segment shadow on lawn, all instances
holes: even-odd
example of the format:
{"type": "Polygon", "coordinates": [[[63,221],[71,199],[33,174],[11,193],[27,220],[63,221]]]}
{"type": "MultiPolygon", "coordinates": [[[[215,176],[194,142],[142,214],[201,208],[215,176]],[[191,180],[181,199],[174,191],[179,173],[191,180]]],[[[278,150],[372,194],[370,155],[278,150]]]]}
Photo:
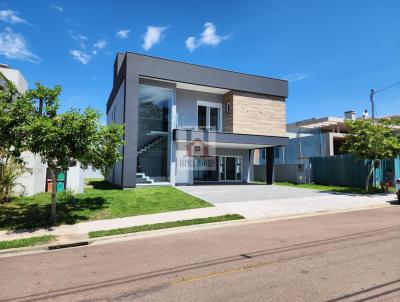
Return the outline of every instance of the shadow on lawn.
{"type": "MultiPolygon", "coordinates": [[[[17,207],[10,204],[0,204],[0,229],[6,229],[18,231],[34,230],[40,228],[52,228],[49,220],[50,214],[50,204],[30,203],[19,202],[17,207]]],[[[61,201],[57,203],[57,225],[64,224],[72,224],[89,219],[88,215],[81,214],[86,210],[90,212],[105,208],[105,199],[101,197],[78,197],[75,201],[71,202],[72,201],[65,202],[61,201]]]]}
{"type": "Polygon", "coordinates": [[[92,180],[88,182],[87,185],[92,187],[93,189],[102,190],[116,190],[120,189],[120,188],[113,184],[105,180],[92,180]]]}

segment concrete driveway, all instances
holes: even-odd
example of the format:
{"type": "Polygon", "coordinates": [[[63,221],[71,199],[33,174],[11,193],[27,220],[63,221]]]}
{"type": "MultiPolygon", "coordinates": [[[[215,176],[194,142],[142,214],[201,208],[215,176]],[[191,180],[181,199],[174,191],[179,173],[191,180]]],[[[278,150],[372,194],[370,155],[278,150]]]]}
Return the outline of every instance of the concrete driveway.
{"type": "Polygon", "coordinates": [[[251,219],[316,213],[319,212],[325,212],[357,209],[386,206],[395,200],[395,194],[385,195],[377,195],[371,196],[367,195],[347,194],[342,194],[323,191],[274,185],[270,186],[264,185],[219,185],[182,186],[177,188],[185,192],[211,203],[222,210],[227,212],[240,214],[251,219]]]}

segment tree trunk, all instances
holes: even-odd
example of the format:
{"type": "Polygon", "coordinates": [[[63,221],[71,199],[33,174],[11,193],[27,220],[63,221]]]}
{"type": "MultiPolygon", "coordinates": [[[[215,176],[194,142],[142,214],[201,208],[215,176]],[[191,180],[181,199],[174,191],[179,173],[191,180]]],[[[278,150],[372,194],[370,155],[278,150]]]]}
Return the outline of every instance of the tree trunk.
{"type": "Polygon", "coordinates": [[[53,185],[52,187],[51,198],[51,213],[50,220],[53,225],[57,220],[56,206],[57,204],[56,196],[57,184],[57,176],[58,174],[55,168],[50,168],[49,167],[53,185]]]}
{"type": "Polygon", "coordinates": [[[373,160],[368,172],[365,183],[365,189],[368,193],[369,187],[370,178],[374,169],[375,165],[375,163],[376,159],[373,160]]]}

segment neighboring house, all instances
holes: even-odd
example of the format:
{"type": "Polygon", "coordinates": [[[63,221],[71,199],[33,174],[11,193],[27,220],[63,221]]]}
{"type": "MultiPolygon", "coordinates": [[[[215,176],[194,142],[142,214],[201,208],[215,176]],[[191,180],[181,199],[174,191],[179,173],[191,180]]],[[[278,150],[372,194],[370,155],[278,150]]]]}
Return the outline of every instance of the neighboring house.
{"type": "MultiPolygon", "coordinates": [[[[289,137],[289,143],[285,146],[274,148],[275,179],[278,181],[287,181],[296,183],[311,182],[311,167],[308,160],[313,157],[341,155],[341,147],[344,142],[347,131],[345,123],[346,119],[356,120],[355,111],[346,111],[343,118],[337,117],[312,118],[291,123],[286,125],[286,136],[289,137]]],[[[266,151],[262,149],[257,151],[254,156],[255,174],[256,180],[265,180],[265,166],[268,162],[265,155],[266,151]]]]}
{"type": "Polygon", "coordinates": [[[281,155],[279,159],[274,162],[277,164],[293,164],[308,163],[310,157],[342,155],[341,148],[345,140],[345,136],[347,132],[345,121],[347,119],[356,120],[355,111],[349,111],[344,113],[344,117],[333,117],[313,118],[292,123],[287,124],[286,128],[289,139],[290,137],[289,144],[280,150],[281,155]]]}
{"type": "Polygon", "coordinates": [[[273,165],[274,147],[286,145],[288,141],[286,135],[285,102],[288,91],[288,81],[223,70],[127,52],[118,54],[114,64],[114,78],[113,87],[107,105],[107,124],[116,123],[125,125],[124,146],[120,149],[124,159],[116,164],[107,179],[111,182],[124,188],[132,188],[139,184],[192,184],[200,182],[248,182],[252,180],[253,158],[254,150],[265,148],[270,164],[266,166],[267,183],[271,184],[273,180],[273,165]]]}
{"type": "Polygon", "coordinates": [[[27,82],[22,73],[18,70],[10,68],[8,65],[0,63],[0,71],[9,81],[13,82],[17,89],[19,93],[23,93],[27,90],[28,86],[27,82]]]}
{"type": "MultiPolygon", "coordinates": [[[[50,191],[52,185],[49,174],[47,170],[47,164],[43,164],[39,156],[30,152],[24,151],[26,152],[22,152],[21,157],[26,164],[26,167],[30,169],[29,173],[27,172],[20,176],[16,181],[17,185],[14,189],[14,193],[22,196],[23,195],[29,196],[43,192],[50,191]]],[[[60,173],[58,179],[57,186],[57,190],[61,191],[65,189],[70,190],[76,193],[80,193],[83,192],[84,185],[83,170],[77,165],[68,169],[67,173],[60,173]]],[[[22,73],[18,70],[13,69],[4,64],[0,64],[0,71],[5,77],[16,85],[18,91],[22,94],[28,89],[28,85],[22,73]]],[[[0,86],[3,85],[1,82],[0,86]]]]}
{"type": "MultiPolygon", "coordinates": [[[[334,117],[312,118],[291,123],[286,125],[286,136],[290,138],[288,145],[280,147],[276,147],[274,151],[274,165],[289,164],[305,164],[309,163],[309,158],[314,157],[321,157],[338,155],[342,155],[341,146],[343,145],[347,131],[345,123],[345,120],[356,120],[356,115],[354,111],[348,111],[344,113],[344,117],[334,117]]],[[[254,165],[266,165],[265,149],[260,149],[255,152],[254,157],[254,165]]],[[[381,117],[388,119],[400,119],[399,115],[381,117]]],[[[399,126],[395,126],[392,128],[399,128],[399,126]]]]}

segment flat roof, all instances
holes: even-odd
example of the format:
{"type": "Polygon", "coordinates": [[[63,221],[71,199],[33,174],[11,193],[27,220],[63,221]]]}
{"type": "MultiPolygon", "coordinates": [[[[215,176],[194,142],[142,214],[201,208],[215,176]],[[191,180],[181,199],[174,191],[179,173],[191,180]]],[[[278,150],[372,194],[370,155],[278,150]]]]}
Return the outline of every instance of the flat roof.
{"type": "Polygon", "coordinates": [[[337,125],[340,124],[344,124],[345,120],[345,118],[332,117],[323,117],[321,118],[312,118],[291,123],[287,124],[287,131],[290,131],[291,129],[302,128],[310,128],[308,129],[318,128],[337,125]]]}
{"type": "MultiPolygon", "coordinates": [[[[174,82],[183,83],[189,85],[196,85],[231,91],[238,91],[264,95],[269,95],[284,98],[288,97],[288,81],[261,76],[226,70],[184,62],[140,54],[132,52],[117,53],[115,64],[118,68],[118,73],[115,75],[113,89],[107,104],[107,112],[110,108],[120,84],[124,78],[132,79],[141,77],[174,82]]],[[[129,83],[127,83],[127,89],[129,89],[129,83]]]]}
{"type": "MultiPolygon", "coordinates": [[[[235,71],[226,69],[209,66],[205,65],[197,64],[181,61],[166,58],[162,57],[153,56],[145,54],[143,54],[135,52],[128,51],[125,53],[128,53],[145,57],[163,60],[178,63],[194,66],[205,68],[212,69],[220,71],[233,73],[242,75],[258,77],[268,79],[286,82],[288,83],[288,80],[281,79],[277,78],[264,76],[253,74],[235,71]]],[[[119,51],[119,54],[126,54],[124,53],[120,53],[119,51]]]]}

